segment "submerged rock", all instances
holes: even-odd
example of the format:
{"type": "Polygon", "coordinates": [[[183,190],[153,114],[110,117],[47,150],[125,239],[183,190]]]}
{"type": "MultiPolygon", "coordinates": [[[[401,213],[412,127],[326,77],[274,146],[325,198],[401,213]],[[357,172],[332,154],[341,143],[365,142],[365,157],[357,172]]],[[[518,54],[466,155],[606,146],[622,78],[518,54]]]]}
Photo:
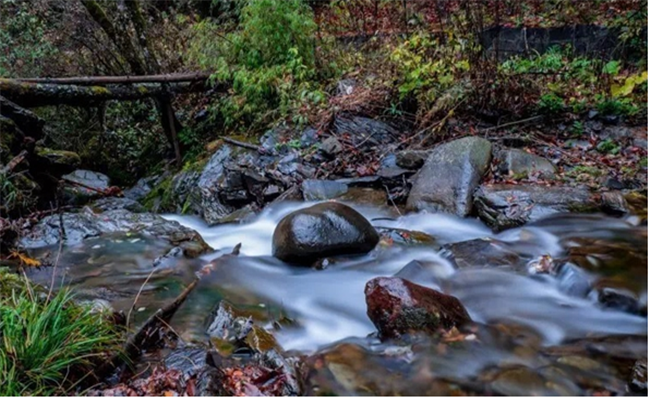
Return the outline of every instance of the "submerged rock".
{"type": "Polygon", "coordinates": [[[307,201],[327,200],[335,198],[348,192],[348,185],[334,181],[320,180],[314,180],[310,179],[303,181],[302,186],[303,197],[307,201]]]}
{"type": "Polygon", "coordinates": [[[495,269],[513,270],[522,268],[524,263],[520,256],[516,253],[510,250],[498,241],[491,239],[476,239],[444,245],[443,248],[449,250],[451,254],[451,258],[454,262],[457,268],[464,269],[497,268],[495,269]]]}
{"type": "Polygon", "coordinates": [[[466,137],[437,147],[431,152],[424,165],[415,177],[413,187],[407,201],[407,208],[418,211],[425,210],[449,212],[461,216],[467,216],[472,211],[472,194],[478,185],[481,178],[488,168],[491,157],[491,143],[485,139],[474,137],[466,137]]]}
{"type": "Polygon", "coordinates": [[[117,209],[95,214],[90,208],[85,208],[81,213],[65,213],[60,216],[56,215],[47,216],[37,223],[20,241],[21,246],[28,249],[42,247],[59,243],[63,234],[67,245],[79,243],[85,239],[111,233],[139,233],[167,240],[174,245],[180,246],[188,256],[194,256],[210,250],[209,246],[205,243],[199,233],[183,226],[177,222],[166,220],[157,215],[149,213],[133,213],[124,209],[117,209]],[[59,226],[62,220],[63,227],[59,226]]]}
{"type": "Polygon", "coordinates": [[[527,185],[516,185],[501,184],[489,186],[481,186],[474,196],[474,204],[477,212],[481,219],[494,229],[498,231],[522,225],[559,212],[594,212],[599,210],[600,205],[592,196],[588,188],[582,187],[555,186],[551,187],[527,185]]]}
{"type": "Polygon", "coordinates": [[[369,222],[360,214],[350,207],[336,202],[326,202],[292,212],[280,221],[273,234],[273,255],[283,261],[308,266],[312,264],[319,259],[339,255],[365,254],[372,250],[379,241],[379,235],[369,222]]]}
{"type": "Polygon", "coordinates": [[[515,177],[529,177],[532,175],[538,175],[544,178],[549,179],[554,177],[556,173],[556,168],[551,162],[544,158],[524,151],[519,149],[505,149],[497,153],[497,157],[500,161],[499,168],[501,173],[515,177]]]}
{"type": "Polygon", "coordinates": [[[367,315],[377,328],[381,339],[400,337],[400,335],[412,332],[420,332],[435,333],[441,330],[447,330],[471,322],[469,315],[458,299],[453,297],[397,277],[378,277],[366,283],[365,292],[367,307],[367,315]]]}

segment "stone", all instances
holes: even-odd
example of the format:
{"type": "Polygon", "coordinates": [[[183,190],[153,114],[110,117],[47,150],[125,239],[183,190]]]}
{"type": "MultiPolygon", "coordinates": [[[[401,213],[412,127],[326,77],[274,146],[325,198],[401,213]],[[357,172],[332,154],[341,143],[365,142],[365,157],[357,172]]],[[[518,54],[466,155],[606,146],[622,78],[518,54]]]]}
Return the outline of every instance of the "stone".
{"type": "Polygon", "coordinates": [[[95,198],[101,197],[106,190],[110,187],[110,178],[103,174],[97,172],[85,170],[76,170],[71,173],[61,176],[64,179],[63,190],[64,203],[72,205],[83,205],[95,198]]]}
{"type": "Polygon", "coordinates": [[[337,138],[332,136],[322,142],[320,148],[322,152],[331,157],[333,157],[337,154],[343,151],[343,146],[337,138]]]}
{"type": "Polygon", "coordinates": [[[379,207],[385,206],[388,202],[388,196],[385,190],[362,187],[349,187],[347,192],[336,197],[336,199],[345,202],[349,202],[354,204],[367,205],[379,207]]]}
{"type": "Polygon", "coordinates": [[[302,190],[304,201],[313,201],[333,199],[348,192],[348,186],[345,184],[333,181],[321,180],[305,180],[302,184],[302,190]]]}
{"type": "Polygon", "coordinates": [[[203,240],[199,233],[181,225],[177,222],[166,220],[156,214],[148,213],[133,213],[124,209],[116,209],[98,213],[93,212],[90,208],[86,207],[79,213],[66,213],[48,216],[39,221],[20,241],[21,246],[27,249],[32,249],[57,244],[61,239],[60,221],[62,221],[65,234],[65,244],[70,245],[79,243],[86,239],[100,236],[104,234],[117,233],[133,234],[140,233],[169,241],[174,246],[188,247],[192,252],[201,254],[211,249],[203,240]],[[189,243],[197,245],[190,247],[189,243]]]}
{"type": "Polygon", "coordinates": [[[450,251],[452,260],[458,269],[473,269],[490,268],[506,270],[517,270],[523,267],[523,261],[518,254],[510,250],[497,240],[489,239],[476,239],[472,240],[448,244],[442,247],[450,251]]]}
{"type": "Polygon", "coordinates": [[[603,192],[601,195],[602,208],[606,213],[617,216],[621,216],[627,214],[629,211],[629,207],[626,200],[624,196],[621,192],[617,191],[612,191],[608,192],[603,192]]]}
{"type": "Polygon", "coordinates": [[[628,384],[629,391],[634,395],[638,395],[647,396],[648,392],[647,383],[647,357],[637,360],[633,365],[628,384]]]}
{"type": "Polygon", "coordinates": [[[69,173],[75,170],[81,163],[81,159],[77,153],[69,151],[51,149],[37,146],[35,150],[35,153],[38,159],[36,164],[42,165],[45,170],[55,175],[69,173]]]}
{"type": "Polygon", "coordinates": [[[143,205],[134,200],[130,198],[124,197],[106,197],[97,200],[90,205],[91,209],[96,212],[101,212],[120,209],[125,209],[132,212],[136,213],[145,212],[146,210],[143,205]]]}
{"type": "Polygon", "coordinates": [[[632,292],[627,290],[605,287],[598,289],[597,294],[598,301],[603,307],[617,310],[637,315],[641,313],[641,307],[638,301],[632,292]]]}
{"type": "Polygon", "coordinates": [[[335,202],[325,202],[290,213],[281,220],[275,229],[273,236],[273,255],[282,261],[305,266],[310,266],[319,259],[342,255],[355,255],[368,253],[375,247],[379,240],[379,235],[372,225],[360,214],[349,206],[335,202]]]}
{"type": "Polygon", "coordinates": [[[429,155],[431,151],[421,150],[405,150],[396,153],[396,162],[397,166],[407,169],[417,169],[421,168],[429,155]]]}
{"type": "Polygon", "coordinates": [[[310,127],[310,128],[305,129],[302,133],[300,139],[300,143],[303,148],[307,148],[312,146],[318,143],[318,131],[315,129],[310,127]]]}
{"type": "Polygon", "coordinates": [[[554,178],[556,174],[556,168],[551,162],[544,158],[524,151],[519,149],[505,149],[497,153],[496,158],[500,160],[499,169],[502,174],[509,175],[515,177],[524,177],[539,176],[546,179],[554,178]]]}
{"type": "Polygon", "coordinates": [[[584,187],[554,186],[548,187],[543,186],[498,184],[481,186],[474,195],[474,206],[480,218],[488,225],[497,231],[515,227],[531,222],[556,213],[565,212],[595,212],[600,209],[600,205],[592,195],[588,188],[584,187]]]}
{"type": "Polygon", "coordinates": [[[144,199],[153,189],[157,182],[159,178],[158,176],[152,176],[139,179],[134,186],[128,189],[123,191],[124,197],[132,199],[136,201],[140,201],[144,199]]]}
{"type": "Polygon", "coordinates": [[[222,146],[209,160],[201,172],[193,192],[194,197],[201,216],[208,224],[215,224],[222,218],[234,211],[234,208],[222,202],[220,196],[222,190],[228,183],[228,175],[225,167],[225,163],[231,155],[232,149],[228,146],[222,146]]]}
{"type": "Polygon", "coordinates": [[[487,170],[491,157],[491,145],[489,141],[476,137],[466,137],[438,146],[431,152],[424,165],[416,175],[412,188],[407,200],[407,208],[416,211],[423,210],[449,212],[463,217],[469,215],[472,210],[472,196],[481,178],[487,170]]]}
{"type": "Polygon", "coordinates": [[[449,330],[455,327],[460,327],[472,321],[468,313],[457,298],[436,291],[397,277],[379,277],[371,280],[366,284],[365,291],[368,316],[378,330],[379,336],[383,339],[396,338],[404,334],[417,332],[436,333],[449,330]]]}

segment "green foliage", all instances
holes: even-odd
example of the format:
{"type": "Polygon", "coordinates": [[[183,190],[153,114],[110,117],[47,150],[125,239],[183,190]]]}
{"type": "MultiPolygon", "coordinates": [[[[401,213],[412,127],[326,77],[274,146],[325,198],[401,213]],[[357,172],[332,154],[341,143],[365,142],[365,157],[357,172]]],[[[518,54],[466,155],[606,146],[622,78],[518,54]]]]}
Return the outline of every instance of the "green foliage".
{"type": "Polygon", "coordinates": [[[11,0],[0,0],[0,12],[2,28],[0,30],[0,77],[35,77],[41,75],[48,63],[48,59],[58,53],[58,49],[50,42],[43,40],[47,23],[31,11],[32,5],[29,1],[11,0]]]}
{"type": "Polygon", "coordinates": [[[596,148],[599,152],[606,154],[618,154],[620,151],[620,146],[615,143],[612,139],[606,138],[608,139],[602,140],[604,141],[599,142],[596,148]]]}
{"type": "Polygon", "coordinates": [[[467,58],[467,49],[465,43],[452,37],[443,44],[440,40],[424,32],[419,32],[414,34],[407,40],[393,50],[390,55],[390,59],[395,63],[400,72],[401,83],[398,88],[401,98],[413,95],[417,96],[429,103],[437,98],[456,83],[458,78],[471,67],[467,58]]]}
{"type": "Polygon", "coordinates": [[[238,30],[224,34],[218,25],[208,19],[195,25],[195,35],[188,52],[189,57],[202,68],[215,71],[212,80],[232,82],[232,93],[221,101],[212,111],[218,111],[225,125],[229,127],[265,122],[277,117],[287,116],[289,110],[295,109],[306,103],[319,103],[324,97],[312,81],[315,76],[314,32],[316,28],[311,11],[301,0],[259,0],[248,2],[241,11],[241,22],[238,30]]]}
{"type": "Polygon", "coordinates": [[[580,121],[574,121],[574,122],[571,127],[571,132],[572,136],[577,137],[581,137],[584,133],[584,124],[580,121]]]}
{"type": "Polygon", "coordinates": [[[540,111],[545,114],[557,114],[563,111],[566,106],[562,98],[554,93],[547,93],[542,95],[538,103],[538,107],[540,111]]]}
{"type": "Polygon", "coordinates": [[[635,114],[639,111],[639,107],[632,103],[632,100],[628,99],[621,99],[601,97],[601,99],[596,106],[599,112],[604,115],[630,116],[635,114]]]}
{"type": "MultiPolygon", "coordinates": [[[[61,290],[48,301],[43,293],[39,295],[29,283],[23,283],[22,287],[5,294],[0,300],[0,396],[41,396],[67,394],[88,372],[91,360],[116,347],[116,335],[107,321],[101,314],[91,312],[90,308],[76,305],[69,290],[61,290]]],[[[3,280],[11,274],[0,269],[0,274],[3,280]]]]}

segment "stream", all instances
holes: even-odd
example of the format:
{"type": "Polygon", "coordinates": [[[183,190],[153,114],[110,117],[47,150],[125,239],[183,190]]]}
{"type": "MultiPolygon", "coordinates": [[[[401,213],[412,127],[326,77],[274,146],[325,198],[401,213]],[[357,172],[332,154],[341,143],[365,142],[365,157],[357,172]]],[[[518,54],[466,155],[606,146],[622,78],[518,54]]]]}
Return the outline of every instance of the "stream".
{"type": "MultiPolygon", "coordinates": [[[[495,234],[479,221],[442,214],[398,214],[395,210],[350,204],[376,226],[423,232],[434,237],[437,245],[402,244],[383,239],[374,251],[364,256],[338,258],[321,270],[289,266],[270,256],[274,227],[288,213],[315,203],[284,203],[265,210],[248,223],[208,226],[196,216],[162,215],[199,232],[207,243],[218,251],[193,260],[179,256],[152,263],[169,248],[167,243],[140,235],[107,235],[64,248],[59,260],[64,282],[75,287],[81,297],[105,299],[116,309],[130,310],[134,297],[143,289],[129,319],[137,324],[180,292],[204,263],[242,243],[241,255],[226,262],[203,279],[170,323],[185,342],[206,343],[206,320],[219,301],[225,300],[272,333],[287,353],[307,357],[314,366],[307,378],[307,394],[443,394],[474,393],[575,395],[625,391],[635,359],[647,358],[647,228],[616,219],[597,215],[558,214],[522,227],[495,234]],[[381,343],[372,333],[377,331],[366,314],[364,286],[372,277],[397,275],[459,298],[477,325],[476,338],[444,345],[425,340],[413,344],[381,343]],[[601,304],[594,288],[612,288],[637,298],[641,311],[627,312],[601,304]],[[558,275],[536,273],[533,261],[543,256],[572,263],[558,275]],[[400,270],[415,260],[421,268],[400,270]],[[452,252],[457,262],[449,261],[452,252]]],[[[51,270],[43,269],[30,276],[39,283],[49,284],[51,270]]],[[[56,252],[57,245],[36,250],[36,256],[56,252]]]]}

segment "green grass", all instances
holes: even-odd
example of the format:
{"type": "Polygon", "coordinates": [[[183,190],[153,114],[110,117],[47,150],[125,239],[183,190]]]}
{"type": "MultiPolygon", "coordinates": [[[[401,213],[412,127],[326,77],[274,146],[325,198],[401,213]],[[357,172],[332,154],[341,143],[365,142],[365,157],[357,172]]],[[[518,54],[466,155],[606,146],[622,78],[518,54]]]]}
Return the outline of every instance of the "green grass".
{"type": "MultiPolygon", "coordinates": [[[[30,284],[22,281],[20,285],[16,285],[8,292],[1,293],[0,304],[0,396],[42,396],[68,394],[89,374],[93,359],[106,355],[107,351],[116,349],[118,336],[110,325],[102,315],[91,312],[90,308],[77,305],[70,291],[66,289],[61,290],[48,301],[46,294],[37,292],[30,284]]],[[[12,275],[0,270],[0,278],[12,275]]]]}

